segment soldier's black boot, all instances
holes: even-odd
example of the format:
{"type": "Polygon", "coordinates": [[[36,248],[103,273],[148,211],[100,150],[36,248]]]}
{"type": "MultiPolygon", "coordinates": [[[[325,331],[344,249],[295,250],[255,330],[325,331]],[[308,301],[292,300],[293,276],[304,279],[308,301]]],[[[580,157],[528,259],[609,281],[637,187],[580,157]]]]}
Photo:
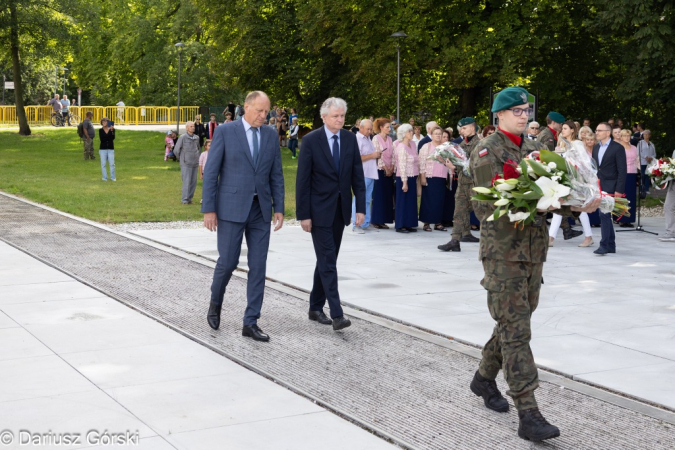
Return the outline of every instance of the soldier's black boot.
{"type": "Polygon", "coordinates": [[[457,239],[453,239],[446,244],[440,245],[437,247],[438,249],[446,252],[450,251],[455,252],[460,252],[461,250],[460,243],[457,239]]]}
{"type": "Polygon", "coordinates": [[[211,302],[207,315],[207,320],[210,327],[215,330],[219,328],[222,305],[217,305],[211,302]]]}
{"type": "Polygon", "coordinates": [[[469,235],[466,235],[461,238],[461,242],[474,243],[476,243],[480,241],[479,238],[474,237],[472,234],[467,234],[469,235]]]}
{"type": "Polygon", "coordinates": [[[567,240],[583,235],[583,231],[577,230],[575,230],[570,227],[563,229],[563,232],[564,240],[567,240]]]}
{"type": "Polygon", "coordinates": [[[497,412],[508,412],[509,408],[509,405],[507,401],[502,395],[498,389],[495,381],[486,379],[479,374],[477,370],[470,385],[471,391],[477,396],[483,397],[485,406],[490,409],[497,412]]]}
{"type": "Polygon", "coordinates": [[[560,435],[560,431],[556,426],[552,425],[543,417],[538,408],[531,408],[519,412],[519,416],[520,422],[518,432],[519,437],[526,440],[536,441],[540,441],[561,436],[560,435]]]}

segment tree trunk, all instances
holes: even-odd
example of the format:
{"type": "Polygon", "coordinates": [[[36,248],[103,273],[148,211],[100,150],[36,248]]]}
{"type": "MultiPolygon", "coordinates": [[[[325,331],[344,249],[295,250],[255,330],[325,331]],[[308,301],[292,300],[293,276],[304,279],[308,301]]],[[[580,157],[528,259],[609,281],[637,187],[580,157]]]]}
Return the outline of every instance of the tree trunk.
{"type": "Polygon", "coordinates": [[[16,112],[19,124],[19,134],[26,136],[31,135],[31,130],[28,124],[23,101],[23,91],[19,53],[19,24],[17,14],[17,9],[16,0],[10,0],[10,49],[12,57],[14,85],[14,91],[16,108],[16,112]]]}
{"type": "Polygon", "coordinates": [[[465,88],[462,90],[461,103],[461,111],[462,117],[475,117],[477,110],[477,98],[480,93],[481,87],[471,87],[469,88],[465,88]]]}

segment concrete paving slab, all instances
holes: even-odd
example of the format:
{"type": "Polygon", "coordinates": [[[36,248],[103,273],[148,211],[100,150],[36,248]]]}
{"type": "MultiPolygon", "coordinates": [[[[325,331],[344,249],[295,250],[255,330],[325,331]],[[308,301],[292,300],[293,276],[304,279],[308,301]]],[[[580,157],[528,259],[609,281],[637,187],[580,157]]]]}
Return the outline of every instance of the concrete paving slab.
{"type": "Polygon", "coordinates": [[[362,429],[358,434],[352,431],[349,424],[328,412],[313,413],[223,427],[173,434],[166,438],[179,449],[204,450],[210,450],[216,448],[230,448],[234,449],[253,448],[265,448],[269,441],[269,436],[274,436],[274,450],[342,450],[346,448],[350,450],[368,450],[391,449],[391,445],[362,429]],[[346,432],[350,432],[351,438],[347,445],[341,437],[346,432]]]}
{"type": "Polygon", "coordinates": [[[620,392],[630,390],[631,394],[646,401],[658,404],[675,404],[675,363],[668,362],[666,363],[633,367],[579,374],[575,376],[576,379],[602,385],[620,392]]]}
{"type": "Polygon", "coordinates": [[[94,385],[56,355],[43,356],[0,361],[0,402],[75,393],[93,391],[97,389],[94,385]]]}
{"type": "Polygon", "coordinates": [[[226,374],[242,370],[239,365],[185,338],[183,342],[175,342],[164,344],[146,345],[130,348],[105,349],[88,352],[63,354],[63,358],[80,372],[97,385],[105,389],[167,381],[226,374]]]}
{"type": "Polygon", "coordinates": [[[142,438],[157,436],[155,432],[126,409],[99,390],[11,401],[0,402],[0,421],[3,429],[13,430],[16,448],[85,448],[96,442],[95,439],[106,431],[110,433],[123,433],[127,431],[142,438]],[[45,434],[49,432],[56,434],[80,434],[78,445],[21,445],[18,430],[25,430],[32,434],[45,434]],[[87,434],[93,432],[88,441],[87,434]]]}
{"type": "Polygon", "coordinates": [[[4,305],[24,303],[81,299],[106,297],[105,295],[98,291],[71,279],[66,281],[47,283],[43,283],[3,286],[2,291],[2,297],[0,297],[0,309],[4,305]]]}
{"type": "Polygon", "coordinates": [[[162,325],[146,317],[141,316],[129,308],[109,298],[66,300],[57,302],[33,303],[7,305],[2,308],[32,334],[57,353],[67,353],[91,351],[114,348],[137,347],[143,345],[162,343],[181,342],[184,338],[162,325]]]}
{"type": "Polygon", "coordinates": [[[0,311],[0,329],[18,327],[19,325],[13,320],[7,316],[7,315],[0,311]]]}
{"type": "Polygon", "coordinates": [[[27,331],[20,327],[7,328],[0,329],[0,342],[3,342],[0,346],[0,361],[24,358],[28,358],[42,356],[53,355],[53,352],[27,331]]]}
{"type": "MultiPolygon", "coordinates": [[[[139,444],[133,446],[133,450],[174,450],[177,448],[175,446],[167,442],[165,438],[161,437],[151,437],[149,438],[140,439],[139,444]]],[[[91,450],[101,450],[111,448],[110,446],[102,445],[100,446],[86,447],[86,449],[91,450]]]]}
{"type": "Polygon", "coordinates": [[[324,411],[322,408],[303,398],[241,368],[239,372],[223,375],[195,378],[116,388],[106,389],[109,394],[119,402],[134,411],[136,415],[160,434],[164,436],[183,432],[258,421],[324,411]]]}

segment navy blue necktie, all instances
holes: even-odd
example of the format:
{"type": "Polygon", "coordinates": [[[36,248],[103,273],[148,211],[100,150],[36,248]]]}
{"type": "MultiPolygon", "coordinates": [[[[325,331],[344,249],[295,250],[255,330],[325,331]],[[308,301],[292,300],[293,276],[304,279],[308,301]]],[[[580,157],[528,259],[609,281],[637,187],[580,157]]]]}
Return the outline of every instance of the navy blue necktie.
{"type": "Polygon", "coordinates": [[[259,148],[258,137],[257,132],[258,134],[258,129],[254,127],[251,127],[252,133],[253,133],[252,138],[253,148],[252,157],[254,165],[255,166],[257,166],[257,162],[259,154],[259,148]]]}
{"type": "Polygon", "coordinates": [[[333,139],[333,146],[332,150],[334,162],[338,175],[340,172],[340,152],[338,140],[338,136],[334,134],[333,139]]]}

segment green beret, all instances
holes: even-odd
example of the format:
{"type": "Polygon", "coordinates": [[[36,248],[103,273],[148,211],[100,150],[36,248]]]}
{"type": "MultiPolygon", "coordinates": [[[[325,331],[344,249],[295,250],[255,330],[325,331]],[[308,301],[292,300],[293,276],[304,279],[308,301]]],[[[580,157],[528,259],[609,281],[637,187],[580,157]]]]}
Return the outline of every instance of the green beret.
{"type": "Polygon", "coordinates": [[[517,106],[523,105],[529,103],[528,98],[529,94],[528,91],[521,87],[517,87],[513,86],[505,89],[498,93],[494,100],[492,107],[491,112],[495,113],[501,111],[517,106]]]}
{"type": "Polygon", "coordinates": [[[561,114],[557,112],[553,111],[552,111],[548,113],[547,117],[553,121],[561,124],[565,122],[566,121],[565,117],[561,114]]]}
{"type": "Polygon", "coordinates": [[[466,117],[461,119],[460,119],[457,125],[458,128],[463,126],[468,125],[473,123],[474,125],[476,123],[474,118],[470,117],[466,117]]]}

